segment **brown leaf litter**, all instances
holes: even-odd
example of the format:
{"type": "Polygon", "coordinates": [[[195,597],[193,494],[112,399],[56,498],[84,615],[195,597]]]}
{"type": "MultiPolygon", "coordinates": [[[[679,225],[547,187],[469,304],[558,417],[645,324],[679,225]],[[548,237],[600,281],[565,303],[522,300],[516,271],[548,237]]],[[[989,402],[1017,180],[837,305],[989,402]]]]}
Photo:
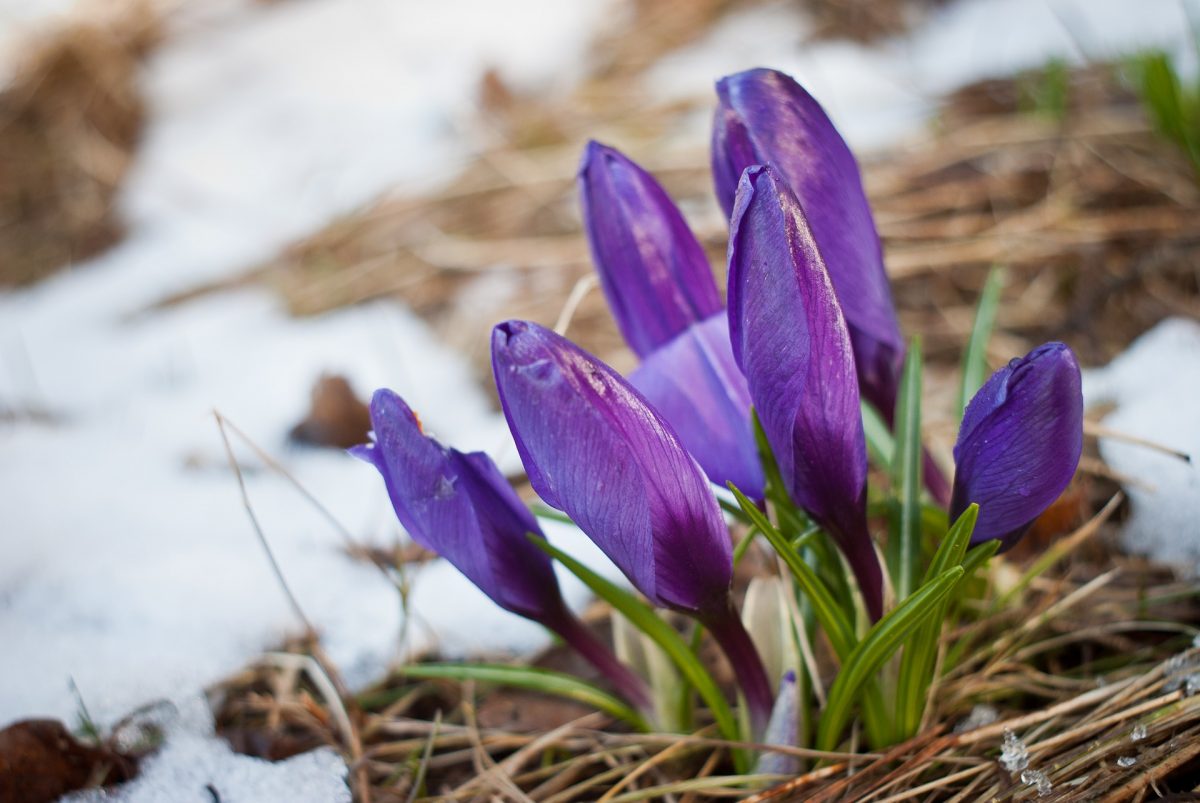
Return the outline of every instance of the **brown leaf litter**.
{"type": "Polygon", "coordinates": [[[132,159],[146,116],[138,79],[140,65],[161,39],[160,20],[148,2],[114,4],[47,33],[30,44],[17,65],[14,79],[0,91],[0,287],[28,284],[100,252],[119,240],[123,232],[113,201],[132,159]]]}

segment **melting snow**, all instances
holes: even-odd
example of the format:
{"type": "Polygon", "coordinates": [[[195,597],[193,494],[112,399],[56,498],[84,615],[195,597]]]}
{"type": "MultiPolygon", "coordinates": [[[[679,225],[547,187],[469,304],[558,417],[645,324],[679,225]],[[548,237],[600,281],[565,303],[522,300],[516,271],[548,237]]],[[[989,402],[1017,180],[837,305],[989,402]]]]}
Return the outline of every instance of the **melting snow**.
{"type": "Polygon", "coordinates": [[[1102,457],[1116,472],[1134,480],[1123,484],[1130,499],[1131,516],[1122,530],[1126,546],[1194,573],[1200,566],[1200,448],[1200,417],[1196,411],[1196,399],[1200,397],[1200,323],[1180,317],[1164,321],[1135,341],[1127,351],[1104,368],[1085,373],[1084,394],[1088,405],[1113,404],[1117,408],[1102,420],[1106,428],[1161,444],[1193,456],[1190,462],[1135,444],[1103,437],[1099,442],[1102,457]]]}

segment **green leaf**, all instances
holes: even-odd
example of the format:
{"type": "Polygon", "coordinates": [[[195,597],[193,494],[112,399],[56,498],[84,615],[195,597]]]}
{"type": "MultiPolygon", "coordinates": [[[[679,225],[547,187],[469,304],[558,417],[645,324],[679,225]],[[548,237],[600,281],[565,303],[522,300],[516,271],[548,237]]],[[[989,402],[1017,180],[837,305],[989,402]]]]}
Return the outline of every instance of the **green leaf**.
{"type": "Polygon", "coordinates": [[[649,727],[643,717],[618,698],[594,685],[567,674],[539,668],[491,664],[461,664],[437,663],[405,666],[401,673],[407,678],[476,681],[532,690],[577,701],[627,722],[639,731],[649,731],[649,727]]]}
{"type": "Polygon", "coordinates": [[[865,401],[861,401],[860,405],[864,428],[864,433],[869,454],[876,464],[882,467],[891,466],[895,447],[891,431],[882,416],[872,405],[865,401]]]}
{"type": "Polygon", "coordinates": [[[784,485],[778,464],[756,411],[752,411],[755,439],[765,477],[765,497],[777,506],[790,507],[792,504],[787,490],[784,485]]]}
{"type": "Polygon", "coordinates": [[[958,406],[960,418],[970,400],[983,385],[989,373],[989,368],[986,358],[986,350],[994,325],[1002,288],[1005,280],[1005,270],[999,266],[993,266],[986,281],[979,300],[972,330],[963,356],[958,406]]]}
{"type": "Polygon", "coordinates": [[[922,488],[921,397],[922,352],[920,338],[914,338],[906,358],[899,391],[896,414],[896,447],[891,465],[892,488],[897,497],[899,508],[898,524],[888,543],[888,554],[893,584],[898,602],[902,601],[912,593],[916,584],[921,543],[921,492],[922,488]]]}
{"type": "MultiPolygon", "coordinates": [[[[898,677],[896,701],[897,707],[896,719],[902,739],[916,734],[924,708],[927,688],[932,679],[941,630],[949,600],[939,603],[940,611],[932,620],[921,626],[905,644],[898,677]]],[[[945,535],[934,555],[922,582],[925,584],[945,571],[962,563],[978,516],[978,504],[971,504],[945,535]]]]}
{"type": "Polygon", "coordinates": [[[536,518],[551,520],[574,525],[574,521],[565,513],[554,508],[548,506],[543,503],[534,501],[527,506],[536,518]]]}
{"type": "Polygon", "coordinates": [[[530,534],[530,540],[553,558],[560,562],[594,592],[620,612],[634,625],[658,644],[678,667],[683,675],[695,688],[712,712],[720,733],[727,740],[740,741],[740,732],[730,707],[716,683],[695,654],[672,627],[660,618],[649,605],[594,572],[566,553],[558,549],[543,538],[530,534]]]}
{"type": "Polygon", "coordinates": [[[829,692],[828,702],[819,724],[817,743],[820,750],[831,750],[836,747],[860,692],[878,670],[891,656],[911,632],[937,614],[940,607],[938,603],[946,596],[963,575],[963,567],[954,567],[923,586],[879,621],[858,644],[843,665],[829,692]]]}
{"type": "Polygon", "coordinates": [[[758,507],[731,482],[727,485],[734,494],[742,509],[790,570],[801,590],[811,602],[814,614],[825,632],[839,657],[844,660],[853,650],[855,642],[853,627],[840,608],[832,595],[813,570],[758,507]]]}

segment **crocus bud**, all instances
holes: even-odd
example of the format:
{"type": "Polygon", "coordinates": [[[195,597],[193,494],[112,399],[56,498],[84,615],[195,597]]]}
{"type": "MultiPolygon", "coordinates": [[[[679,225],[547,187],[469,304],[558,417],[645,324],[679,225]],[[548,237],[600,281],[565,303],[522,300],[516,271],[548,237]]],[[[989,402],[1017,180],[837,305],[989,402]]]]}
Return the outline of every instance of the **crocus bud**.
{"type": "Polygon", "coordinates": [[[686,452],[674,430],[630,384],[606,364],[550,330],[529,322],[509,321],[494,327],[492,342],[493,368],[501,404],[532,486],[547,503],[567,513],[647,598],[656,604],[689,613],[704,622],[733,663],[755,718],[765,723],[772,702],[763,666],[731,604],[732,548],[714,493],[694,458],[686,452]]]}
{"type": "Polygon", "coordinates": [[[731,481],[750,498],[763,498],[765,481],[754,438],[749,391],[745,378],[735,362],[729,338],[728,316],[722,311],[702,322],[692,325],[666,345],[655,351],[630,375],[629,380],[673,427],[683,445],[695,458],[711,481],[723,487],[731,481]]]}
{"type": "Polygon", "coordinates": [[[954,450],[956,466],[951,507],[952,520],[961,514],[971,503],[979,503],[979,515],[972,537],[972,544],[1000,538],[1003,552],[1014,545],[1038,516],[1065,490],[1076,470],[1082,450],[1083,405],[1080,370],[1073,352],[1063,343],[1053,342],[1040,346],[994,373],[967,406],[954,450]]]}
{"type": "Polygon", "coordinates": [[[645,596],[658,605],[694,613],[725,605],[732,577],[731,542],[713,493],[694,459],[684,449],[674,431],[630,384],[604,363],[552,331],[530,322],[508,321],[494,328],[492,344],[493,367],[501,404],[533,487],[547,503],[563,511],[603,550],[645,596]]]}
{"type": "Polygon", "coordinates": [[[729,247],[729,320],[734,355],[748,380],[751,397],[791,497],[832,535],[853,569],[869,613],[874,620],[882,615],[882,574],[866,523],[867,458],[854,358],[845,320],[821,251],[799,202],[774,168],[754,166],[744,171],[732,219],[729,247]]]}
{"type": "Polygon", "coordinates": [[[731,481],[751,498],[762,499],[764,480],[754,441],[747,382],[733,361],[724,311],[707,258],[674,203],[651,175],[612,147],[589,142],[578,174],[583,216],[597,272],[615,318],[629,346],[645,360],[629,380],[676,430],[684,446],[697,460],[711,481],[722,486],[731,481]]]}
{"type": "Polygon", "coordinates": [[[712,271],[702,248],[672,200],[650,174],[616,150],[592,141],[586,147],[578,176],[584,226],[603,289],[625,341],[642,358],[667,343],[690,326],[720,311],[722,306],[712,271]]]}
{"type": "Polygon", "coordinates": [[[863,394],[891,421],[905,351],[883,263],[880,243],[855,157],[817,101],[788,75],[768,69],[754,69],[723,78],[717,84],[719,104],[715,114],[712,149],[712,164],[717,197],[727,214],[733,213],[735,195],[742,172],[751,165],[770,164],[789,185],[806,212],[813,238],[825,261],[849,329],[863,394]]]}
{"type": "Polygon", "coordinates": [[[644,684],[624,666],[584,627],[565,605],[549,557],[528,539],[530,533],[541,535],[541,528],[489,457],[481,453],[466,454],[444,446],[423,433],[418,418],[399,396],[383,388],[375,393],[369,407],[375,442],[351,448],[351,453],[376,467],[381,474],[398,519],[416,542],[445,558],[500,607],[551,629],[599,668],[630,701],[643,706],[650,702],[644,684]]]}

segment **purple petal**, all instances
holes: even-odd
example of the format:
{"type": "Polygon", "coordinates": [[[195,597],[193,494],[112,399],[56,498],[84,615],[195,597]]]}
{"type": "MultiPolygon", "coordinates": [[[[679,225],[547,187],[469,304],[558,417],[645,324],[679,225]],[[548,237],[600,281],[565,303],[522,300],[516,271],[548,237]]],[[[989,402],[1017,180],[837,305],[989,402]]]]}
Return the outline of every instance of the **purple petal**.
{"type": "Polygon", "coordinates": [[[648,357],[629,377],[630,382],[674,428],[684,446],[695,458],[711,481],[723,487],[731,481],[749,497],[759,499],[763,497],[764,477],[755,442],[750,412],[751,402],[746,380],[735,362],[730,343],[728,317],[721,312],[691,327],[648,357]]]}
{"type": "Polygon", "coordinates": [[[1002,538],[1003,550],[1012,547],[1033,521],[1063,492],[1072,479],[1081,455],[1083,407],[1080,372],[1074,353],[1062,343],[1052,342],[1041,346],[994,373],[967,406],[954,451],[956,466],[951,513],[955,518],[973,501],[980,505],[979,517],[972,538],[972,544],[1002,538]]]}
{"type": "Polygon", "coordinates": [[[744,169],[755,164],[771,164],[788,183],[806,211],[813,236],[827,266],[843,310],[853,347],[862,391],[889,422],[893,419],[897,388],[905,352],[883,263],[880,244],[855,158],[818,102],[790,77],[774,70],[754,69],[721,79],[717,85],[719,103],[714,122],[712,161],[718,199],[728,214],[732,214],[737,183],[744,169]]]}
{"type": "Polygon", "coordinates": [[[729,314],[733,351],[747,378],[752,400],[792,498],[833,534],[854,569],[871,615],[877,618],[882,608],[882,576],[867,528],[865,508],[867,461],[854,359],[842,312],[823,259],[798,200],[771,167],[751,167],[743,175],[732,222],[729,250],[729,314]]]}
{"type": "Polygon", "coordinates": [[[713,274],[704,252],[674,203],[653,177],[618,151],[593,141],[586,146],[578,177],[584,222],[593,258],[604,291],[623,336],[633,350],[643,358],[690,326],[721,310],[721,302],[713,274]]]}
{"type": "Polygon", "coordinates": [[[373,397],[370,410],[376,443],[352,448],[352,453],[376,466],[381,473],[398,518],[416,542],[444,557],[502,608],[539,621],[561,618],[563,604],[549,558],[527,539],[527,533],[542,533],[536,522],[490,459],[480,453],[466,455],[445,448],[422,432],[415,415],[399,396],[388,390],[378,390],[373,397]]]}
{"type": "Polygon", "coordinates": [[[697,463],[683,448],[674,431],[626,381],[605,364],[557,334],[530,322],[508,321],[493,329],[493,367],[501,403],[522,459],[535,490],[550,504],[566,512],[652,602],[687,611],[702,611],[725,605],[732,576],[731,544],[713,493],[697,463]]]}

